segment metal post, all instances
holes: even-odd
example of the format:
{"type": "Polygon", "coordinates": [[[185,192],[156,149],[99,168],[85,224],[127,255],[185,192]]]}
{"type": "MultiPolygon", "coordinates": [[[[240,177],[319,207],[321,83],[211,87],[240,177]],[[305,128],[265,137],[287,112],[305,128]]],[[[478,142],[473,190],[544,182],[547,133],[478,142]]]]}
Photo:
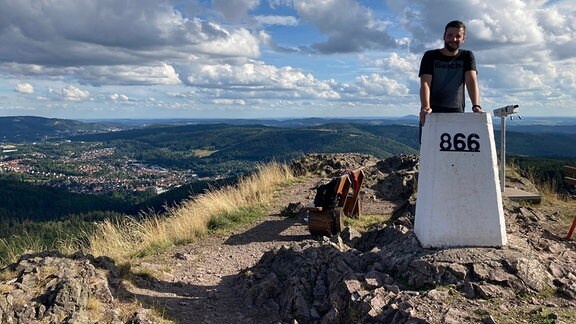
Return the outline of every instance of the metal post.
{"type": "Polygon", "coordinates": [[[506,123],[506,116],[501,116],[501,151],[500,158],[501,162],[500,179],[500,187],[502,194],[505,190],[505,171],[506,159],[505,155],[506,149],[506,131],[505,127],[506,123]]]}
{"type": "Polygon", "coordinates": [[[507,116],[518,113],[518,105],[510,105],[500,108],[494,110],[494,115],[501,117],[501,152],[500,157],[501,163],[500,178],[500,182],[501,192],[504,192],[505,188],[505,181],[506,151],[506,131],[505,127],[506,127],[505,121],[507,116]]]}

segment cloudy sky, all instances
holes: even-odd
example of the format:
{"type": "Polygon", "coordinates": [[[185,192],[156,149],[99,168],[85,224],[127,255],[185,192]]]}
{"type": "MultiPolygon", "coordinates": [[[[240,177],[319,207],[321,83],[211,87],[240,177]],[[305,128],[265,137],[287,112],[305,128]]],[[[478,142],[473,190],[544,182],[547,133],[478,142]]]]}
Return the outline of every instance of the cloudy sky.
{"type": "Polygon", "coordinates": [[[488,111],[507,104],[519,104],[521,113],[528,116],[576,116],[576,7],[573,0],[460,0],[440,1],[418,0],[0,0],[0,116],[25,115],[65,118],[260,118],[344,116],[402,116],[417,113],[420,107],[418,96],[418,66],[424,50],[440,48],[444,25],[455,18],[467,24],[467,38],[463,48],[474,50],[477,59],[483,108],[488,111]]]}

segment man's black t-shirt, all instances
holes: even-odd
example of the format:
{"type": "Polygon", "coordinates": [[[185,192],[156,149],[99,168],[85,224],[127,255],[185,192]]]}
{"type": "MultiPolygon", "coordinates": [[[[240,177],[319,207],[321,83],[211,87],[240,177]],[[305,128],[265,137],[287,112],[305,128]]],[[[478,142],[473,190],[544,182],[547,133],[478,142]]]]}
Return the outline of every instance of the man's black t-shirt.
{"type": "Polygon", "coordinates": [[[427,51],[424,55],[422,59],[419,72],[419,76],[426,74],[432,75],[432,79],[430,92],[430,104],[433,112],[464,112],[465,101],[464,84],[464,76],[466,71],[476,70],[476,65],[474,56],[472,52],[467,50],[460,50],[456,56],[444,56],[439,49],[427,51]]]}

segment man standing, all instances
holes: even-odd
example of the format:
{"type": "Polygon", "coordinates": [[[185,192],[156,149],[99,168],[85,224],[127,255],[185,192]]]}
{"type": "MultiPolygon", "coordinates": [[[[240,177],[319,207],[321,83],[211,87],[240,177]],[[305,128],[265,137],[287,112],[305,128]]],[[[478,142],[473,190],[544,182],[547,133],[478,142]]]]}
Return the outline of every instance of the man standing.
{"type": "Polygon", "coordinates": [[[459,48],[465,42],[466,28],[461,21],[452,21],[446,25],[444,35],[444,47],[440,49],[430,50],[425,53],[422,59],[419,72],[420,82],[420,99],[421,103],[420,118],[420,125],[424,125],[427,114],[434,112],[464,112],[465,103],[464,84],[472,104],[472,112],[484,112],[479,104],[480,96],[478,88],[476,63],[473,52],[459,48]]]}

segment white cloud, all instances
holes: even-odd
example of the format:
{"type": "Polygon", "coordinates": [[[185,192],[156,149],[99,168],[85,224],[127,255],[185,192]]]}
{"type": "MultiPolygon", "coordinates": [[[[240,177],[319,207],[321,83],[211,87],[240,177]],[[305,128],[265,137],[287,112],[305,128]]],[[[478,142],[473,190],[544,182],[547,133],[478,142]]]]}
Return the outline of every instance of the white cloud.
{"type": "Polygon", "coordinates": [[[295,17],[291,16],[267,16],[257,15],[259,16],[254,16],[254,18],[259,24],[264,25],[269,25],[290,26],[295,26],[299,24],[299,20],[295,17]]]}
{"type": "Polygon", "coordinates": [[[485,68],[486,75],[483,76],[482,81],[487,83],[491,88],[498,89],[523,90],[523,91],[528,90],[539,89],[545,86],[545,83],[542,79],[543,76],[527,69],[523,66],[505,65],[495,66],[493,69],[485,68]]]}
{"type": "MultiPolygon", "coordinates": [[[[560,62],[557,65],[556,71],[558,71],[556,77],[559,81],[558,82],[558,90],[571,95],[574,96],[574,89],[576,89],[576,59],[572,59],[572,60],[560,62]]],[[[574,106],[572,99],[571,105],[574,106]]]]}
{"type": "Polygon", "coordinates": [[[72,107],[81,114],[92,109],[156,109],[159,115],[170,109],[184,113],[200,109],[211,114],[238,109],[244,113],[254,109],[260,114],[268,112],[295,116],[299,114],[321,115],[366,109],[380,114],[382,105],[401,113],[418,106],[418,65],[424,50],[442,46],[441,39],[445,23],[458,18],[467,23],[468,33],[464,48],[472,49],[476,55],[483,103],[518,102],[523,107],[536,106],[565,107],[561,111],[576,115],[572,104],[576,99],[576,9],[573,0],[548,1],[544,0],[388,0],[384,3],[362,0],[221,0],[207,1],[139,0],[0,0],[0,77],[5,105],[39,107],[72,107]],[[17,93],[37,94],[32,96],[17,93]]]}
{"type": "MultiPolygon", "coordinates": [[[[81,67],[107,67],[99,70],[101,79],[113,83],[130,83],[123,74],[118,82],[113,82],[115,66],[157,66],[185,61],[191,56],[216,55],[223,57],[256,57],[260,55],[260,34],[257,30],[254,35],[248,29],[225,26],[198,18],[186,18],[167,0],[140,0],[135,6],[130,0],[60,0],[57,5],[51,0],[24,0],[20,1],[0,0],[0,62],[5,70],[7,65],[28,65],[42,71],[35,71],[39,74],[50,68],[61,69],[68,75],[74,75],[81,83],[84,77],[90,76],[83,71],[94,69],[81,67]],[[113,73],[105,76],[101,74],[106,71],[113,73]]],[[[175,79],[164,72],[150,69],[152,73],[164,73],[165,77],[158,78],[155,74],[148,78],[136,72],[134,83],[139,83],[157,80],[162,84],[170,83],[175,79]]],[[[36,73],[30,67],[28,73],[36,73]]]]}
{"type": "Polygon", "coordinates": [[[59,89],[49,89],[49,93],[53,98],[73,101],[77,101],[84,100],[90,98],[90,92],[81,89],[73,86],[69,86],[59,89]]]}
{"type": "MultiPolygon", "coordinates": [[[[515,62],[526,57],[525,52],[544,51],[548,54],[540,57],[544,61],[549,60],[550,56],[567,57],[574,57],[576,48],[576,23],[574,19],[576,15],[576,9],[571,0],[560,0],[550,4],[542,0],[525,1],[521,0],[487,0],[483,1],[471,0],[432,2],[424,0],[387,0],[387,5],[393,10],[402,26],[412,33],[411,49],[415,52],[420,53],[427,49],[442,45],[441,40],[445,25],[450,21],[455,19],[454,12],[459,13],[456,19],[462,20],[467,26],[467,37],[464,47],[468,46],[476,51],[500,52],[501,62],[515,62]],[[448,6],[452,10],[445,10],[448,6]]],[[[489,59],[490,55],[486,55],[491,64],[497,61],[489,59]]]]}
{"type": "Polygon", "coordinates": [[[235,56],[250,57],[254,58],[260,56],[259,42],[259,38],[253,35],[247,29],[240,29],[231,34],[226,33],[228,37],[222,37],[201,43],[192,47],[199,53],[216,55],[221,56],[235,56]]]}
{"type": "Polygon", "coordinates": [[[294,0],[268,0],[268,6],[269,4],[270,8],[275,9],[282,6],[293,6],[293,4],[294,0]]]}
{"type": "Polygon", "coordinates": [[[396,41],[386,32],[386,22],[375,19],[371,10],[362,6],[357,2],[353,0],[330,0],[318,1],[294,0],[294,6],[303,20],[309,21],[315,25],[321,33],[329,38],[325,41],[316,43],[311,46],[313,50],[323,53],[338,53],[357,52],[369,49],[384,49],[396,47],[396,41]]]}
{"type": "Polygon", "coordinates": [[[199,62],[181,68],[179,72],[184,83],[190,86],[209,88],[215,87],[229,91],[241,92],[243,96],[262,98],[266,96],[278,97],[309,98],[337,98],[338,94],[333,91],[329,83],[318,80],[312,75],[290,67],[279,68],[256,61],[250,61],[240,65],[224,64],[203,64],[199,62]]]}
{"type": "Polygon", "coordinates": [[[386,71],[391,72],[403,74],[410,73],[417,73],[419,65],[418,56],[408,53],[403,53],[404,57],[401,57],[398,52],[393,52],[387,58],[377,59],[374,63],[375,65],[380,67],[386,71]]]}
{"type": "Polygon", "coordinates": [[[128,65],[106,66],[89,66],[76,70],[74,74],[84,82],[94,85],[158,85],[176,85],[181,83],[177,74],[173,67],[165,63],[159,63],[159,65],[153,66],[134,66],[128,65]]]}
{"type": "Polygon", "coordinates": [[[29,83],[18,83],[15,88],[15,91],[21,93],[27,94],[31,94],[34,93],[34,87],[29,83]]]}
{"type": "Polygon", "coordinates": [[[356,78],[354,84],[356,88],[357,93],[362,96],[404,96],[408,94],[408,88],[404,85],[395,80],[382,75],[377,74],[373,74],[368,76],[364,75],[360,76],[356,78]]]}
{"type": "Polygon", "coordinates": [[[228,21],[232,23],[238,23],[247,18],[249,10],[256,8],[259,4],[261,0],[212,0],[212,7],[220,12],[224,17],[228,21]]]}
{"type": "Polygon", "coordinates": [[[215,99],[211,102],[218,105],[238,105],[242,106],[246,105],[246,101],[241,99],[215,99]]]}
{"type": "Polygon", "coordinates": [[[122,94],[118,94],[114,93],[109,95],[109,99],[113,100],[114,101],[128,101],[131,99],[127,96],[122,94]]]}

